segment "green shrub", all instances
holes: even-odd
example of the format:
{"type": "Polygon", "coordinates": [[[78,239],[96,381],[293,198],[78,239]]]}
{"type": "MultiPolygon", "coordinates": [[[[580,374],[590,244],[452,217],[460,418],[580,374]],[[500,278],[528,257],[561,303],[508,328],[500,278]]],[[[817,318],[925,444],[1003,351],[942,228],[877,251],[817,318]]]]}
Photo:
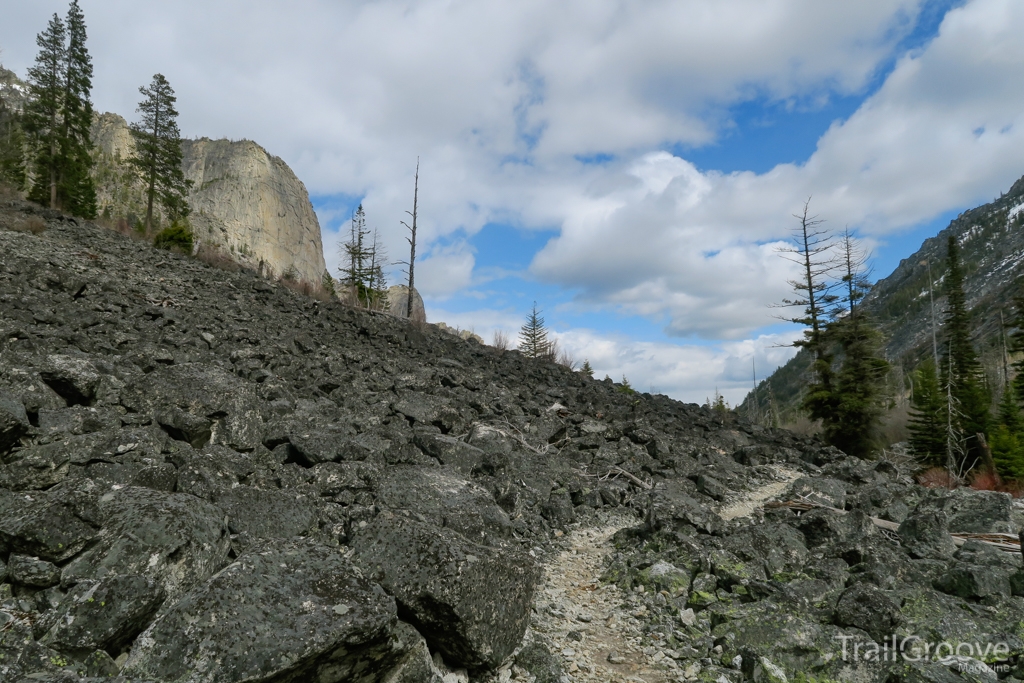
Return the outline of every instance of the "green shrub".
{"type": "Polygon", "coordinates": [[[175,223],[170,226],[160,231],[154,238],[154,246],[157,248],[175,251],[190,255],[193,249],[193,235],[188,226],[179,223],[175,223]]]}

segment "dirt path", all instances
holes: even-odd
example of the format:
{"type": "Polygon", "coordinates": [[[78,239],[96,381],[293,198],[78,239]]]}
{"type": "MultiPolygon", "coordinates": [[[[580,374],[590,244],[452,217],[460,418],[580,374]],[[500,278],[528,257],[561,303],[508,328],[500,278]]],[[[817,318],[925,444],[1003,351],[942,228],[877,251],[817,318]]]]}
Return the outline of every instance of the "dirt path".
{"type": "MultiPolygon", "coordinates": [[[[554,655],[561,657],[572,683],[666,683],[686,680],[689,676],[674,659],[672,650],[641,633],[646,608],[633,602],[629,593],[612,584],[601,584],[600,576],[613,549],[609,540],[620,529],[638,524],[637,517],[624,510],[602,511],[597,525],[572,531],[566,539],[567,548],[545,563],[545,578],[537,591],[531,628],[552,640],[554,655]]],[[[740,500],[729,503],[720,513],[726,520],[748,515],[762,503],[780,494],[800,473],[775,467],[778,479],[744,495],[740,500]]]]}

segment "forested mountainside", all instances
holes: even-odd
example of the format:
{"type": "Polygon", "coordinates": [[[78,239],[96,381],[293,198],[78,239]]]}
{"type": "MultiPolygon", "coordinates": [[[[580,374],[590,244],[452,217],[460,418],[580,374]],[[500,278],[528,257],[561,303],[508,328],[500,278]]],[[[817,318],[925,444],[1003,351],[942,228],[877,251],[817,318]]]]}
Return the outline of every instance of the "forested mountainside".
{"type": "MultiPolygon", "coordinates": [[[[929,265],[934,282],[935,312],[940,327],[948,305],[942,285],[949,234],[958,238],[965,271],[965,292],[971,313],[972,335],[984,365],[995,386],[1002,382],[1002,320],[1010,322],[1012,299],[1024,292],[1024,178],[1020,178],[1004,195],[994,201],[964,212],[934,237],[926,239],[919,250],[901,262],[894,272],[875,283],[863,304],[884,334],[886,356],[898,369],[892,382],[898,382],[900,368],[907,373],[932,352],[929,265]]],[[[758,385],[756,400],[761,412],[767,410],[772,396],[784,420],[794,417],[811,363],[806,353],[800,353],[758,385]]],[[[745,413],[750,409],[752,396],[748,395],[739,409],[745,413]]]]}

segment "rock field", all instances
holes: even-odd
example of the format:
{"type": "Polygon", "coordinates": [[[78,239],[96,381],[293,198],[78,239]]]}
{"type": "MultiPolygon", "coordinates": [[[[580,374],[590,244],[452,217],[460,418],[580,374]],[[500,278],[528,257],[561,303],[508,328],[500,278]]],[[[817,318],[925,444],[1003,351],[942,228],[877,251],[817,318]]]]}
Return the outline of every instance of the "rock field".
{"type": "Polygon", "coordinates": [[[0,204],[0,681],[501,683],[664,682],[986,681],[1024,679],[1024,578],[1021,556],[965,534],[1017,533],[1024,515],[1005,493],[921,489],[896,463],[853,459],[812,439],[750,425],[729,414],[646,394],[457,337],[433,327],[310,299],[247,271],[226,272],[15,199],[0,204]],[[942,657],[912,655],[922,643],[951,645],[942,657]],[[762,505],[774,497],[811,509],[762,505]],[[46,231],[21,229],[32,219],[44,220],[46,231]]]}

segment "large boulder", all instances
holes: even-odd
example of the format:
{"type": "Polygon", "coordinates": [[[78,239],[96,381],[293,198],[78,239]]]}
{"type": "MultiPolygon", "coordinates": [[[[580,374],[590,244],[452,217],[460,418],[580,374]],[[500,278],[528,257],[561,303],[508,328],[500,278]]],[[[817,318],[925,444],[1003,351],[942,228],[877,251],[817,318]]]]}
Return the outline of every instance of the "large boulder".
{"type": "Polygon", "coordinates": [[[0,453],[4,452],[18,442],[24,435],[28,433],[31,427],[24,405],[14,396],[5,392],[0,392],[0,453]]]}
{"type": "Polygon", "coordinates": [[[956,547],[949,534],[948,521],[946,514],[941,510],[927,510],[917,511],[902,522],[898,528],[898,533],[902,545],[912,557],[924,559],[948,559],[954,554],[956,547]]]}
{"type": "Polygon", "coordinates": [[[1012,499],[1010,494],[992,491],[978,491],[968,488],[960,488],[949,491],[934,490],[918,504],[914,514],[929,512],[943,512],[948,522],[949,532],[984,533],[1016,533],[1017,529],[1011,527],[1012,499]]]}
{"type": "Polygon", "coordinates": [[[140,487],[128,487],[104,495],[100,500],[103,527],[93,546],[63,568],[62,583],[67,586],[89,579],[98,580],[117,575],[139,575],[155,579],[172,599],[208,578],[225,564],[230,546],[230,538],[223,511],[213,504],[186,494],[168,493],[140,487]]]}
{"type": "Polygon", "coordinates": [[[99,511],[95,501],[95,486],[86,479],[71,486],[64,485],[41,494],[9,496],[10,508],[0,510],[0,551],[28,554],[57,563],[65,561],[83,550],[97,535],[99,523],[99,511]]]}
{"type": "Polygon", "coordinates": [[[417,290],[413,288],[412,316],[409,315],[409,288],[404,285],[396,285],[389,288],[387,292],[387,305],[386,312],[397,317],[409,319],[414,322],[426,322],[425,308],[422,298],[417,290]]]}
{"type": "Polygon", "coordinates": [[[534,588],[539,576],[539,571],[530,557],[512,549],[488,547],[472,543],[453,531],[403,517],[384,513],[365,525],[354,529],[351,544],[355,549],[355,561],[365,570],[372,573],[397,601],[409,620],[423,633],[431,647],[441,652],[447,662],[474,669],[495,667],[514,651],[520,642],[528,624],[534,588]]]}
{"type": "Polygon", "coordinates": [[[305,535],[317,521],[316,508],[308,496],[291,491],[275,489],[266,490],[241,486],[220,492],[215,499],[216,504],[227,514],[228,525],[232,533],[246,533],[255,538],[288,538],[305,535]]]}
{"type": "Polygon", "coordinates": [[[493,542],[511,536],[511,525],[507,513],[497,505],[489,492],[454,471],[446,468],[414,466],[395,466],[384,471],[377,492],[378,503],[389,509],[414,513],[440,526],[447,527],[462,534],[474,542],[493,542]]]}
{"type": "Polygon", "coordinates": [[[150,627],[138,638],[122,671],[123,676],[155,679],[167,683],[229,683],[245,681],[324,681],[377,680],[403,658],[402,641],[391,637],[397,619],[395,601],[375,585],[360,577],[356,569],[337,551],[305,541],[276,541],[245,554],[207,581],[164,608],[150,627]]]}
{"type": "Polygon", "coordinates": [[[157,369],[125,387],[121,394],[121,402],[131,412],[148,414],[173,438],[186,442],[197,448],[210,444],[221,444],[240,451],[252,450],[261,442],[263,425],[259,402],[253,385],[219,368],[196,364],[181,364],[168,366],[157,369]]]}
{"type": "Polygon", "coordinates": [[[95,366],[88,360],[83,358],[65,355],[49,355],[40,373],[41,379],[70,405],[91,405],[94,400],[101,381],[101,375],[95,366]]]}
{"type": "Polygon", "coordinates": [[[858,583],[849,588],[841,595],[835,610],[835,623],[840,626],[855,627],[867,632],[876,642],[881,642],[895,633],[895,628],[903,622],[899,606],[878,587],[865,583],[858,583]]]}
{"type": "Polygon", "coordinates": [[[134,575],[114,576],[98,581],[83,581],[72,588],[47,620],[53,624],[40,641],[52,648],[62,652],[77,653],[99,649],[118,652],[144,629],[164,599],[164,590],[152,579],[134,575]]]}

